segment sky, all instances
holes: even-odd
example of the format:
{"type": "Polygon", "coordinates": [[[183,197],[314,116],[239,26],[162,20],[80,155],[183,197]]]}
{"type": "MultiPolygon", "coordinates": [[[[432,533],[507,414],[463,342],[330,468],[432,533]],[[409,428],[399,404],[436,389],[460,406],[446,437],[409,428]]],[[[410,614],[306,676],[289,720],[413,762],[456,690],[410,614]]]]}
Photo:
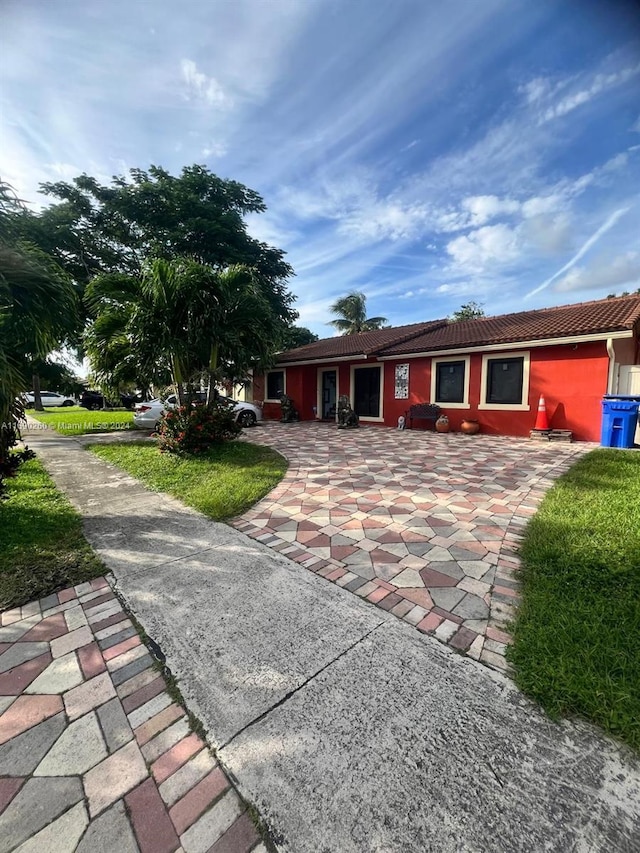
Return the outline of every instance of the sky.
{"type": "Polygon", "coordinates": [[[85,171],[103,181],[155,163],[175,173],[196,162],[262,193],[268,211],[247,219],[251,234],[286,251],[296,274],[290,281],[302,325],[327,338],[331,302],[353,290],[365,292],[369,315],[383,315],[393,326],[448,316],[473,299],[490,315],[596,299],[640,287],[640,7],[630,0],[294,0],[68,0],[3,0],[0,6],[0,175],[36,208],[50,202],[37,192],[40,181],[69,180],[85,171]]]}

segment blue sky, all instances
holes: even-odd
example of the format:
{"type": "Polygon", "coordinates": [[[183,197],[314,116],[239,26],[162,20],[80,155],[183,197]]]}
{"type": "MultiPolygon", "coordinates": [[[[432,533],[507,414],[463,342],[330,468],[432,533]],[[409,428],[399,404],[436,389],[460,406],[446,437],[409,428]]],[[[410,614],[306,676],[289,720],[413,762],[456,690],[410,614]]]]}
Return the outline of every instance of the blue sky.
{"type": "Polygon", "coordinates": [[[555,0],[246,0],[111,0],[5,1],[0,10],[4,38],[1,66],[0,175],[35,205],[47,202],[37,194],[38,181],[68,179],[85,171],[102,179],[154,163],[176,172],[195,161],[260,191],[269,210],[249,222],[253,234],[285,250],[297,274],[291,282],[302,324],[327,337],[330,302],[356,288],[367,293],[369,314],[386,316],[394,325],[449,315],[464,302],[477,300],[492,314],[594,299],[640,286],[640,14],[635,3],[555,0]]]}

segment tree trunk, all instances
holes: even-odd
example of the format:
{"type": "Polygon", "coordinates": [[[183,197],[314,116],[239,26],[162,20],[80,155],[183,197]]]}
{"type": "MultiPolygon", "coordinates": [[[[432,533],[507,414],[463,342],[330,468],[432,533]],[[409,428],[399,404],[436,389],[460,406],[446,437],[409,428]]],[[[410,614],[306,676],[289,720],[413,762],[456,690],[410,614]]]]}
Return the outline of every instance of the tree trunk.
{"type": "Polygon", "coordinates": [[[175,385],[179,406],[185,406],[185,396],[184,391],[182,367],[179,360],[176,356],[171,356],[172,376],[175,385]]]}
{"type": "Polygon", "coordinates": [[[43,413],[44,409],[42,402],[41,395],[40,378],[37,373],[33,373],[32,378],[33,385],[34,403],[34,409],[43,413]]]}
{"type": "Polygon", "coordinates": [[[211,405],[218,397],[218,393],[216,387],[215,388],[216,382],[215,376],[217,368],[218,356],[218,345],[214,344],[211,350],[208,373],[207,405],[211,405]]]}

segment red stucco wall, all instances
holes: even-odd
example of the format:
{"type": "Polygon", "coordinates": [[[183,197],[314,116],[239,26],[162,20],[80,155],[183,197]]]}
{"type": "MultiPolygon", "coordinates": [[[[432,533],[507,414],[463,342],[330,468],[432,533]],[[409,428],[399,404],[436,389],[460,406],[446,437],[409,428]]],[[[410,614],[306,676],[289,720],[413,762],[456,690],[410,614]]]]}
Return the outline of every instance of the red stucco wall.
{"type": "MultiPolygon", "coordinates": [[[[530,364],[529,411],[503,411],[479,410],[482,353],[471,354],[470,370],[469,409],[443,409],[449,418],[452,430],[457,431],[464,416],[480,420],[482,433],[527,436],[535,424],[539,395],[544,394],[551,427],[572,430],[576,440],[600,441],[601,397],[606,393],[609,362],[605,342],[577,344],[530,348],[530,364]]],[[[380,363],[384,371],[384,425],[396,426],[398,417],[404,414],[411,403],[430,401],[432,359],[428,358],[405,359],[409,366],[409,400],[395,400],[395,365],[403,360],[378,362],[373,359],[352,363],[372,365],[380,363]]],[[[317,400],[317,377],[319,368],[338,369],[340,394],[350,394],[350,362],[330,364],[286,367],[286,388],[304,420],[314,419],[313,409],[317,400]]],[[[264,403],[265,418],[280,418],[280,408],[278,404],[264,403]]],[[[254,388],[254,399],[263,400],[262,378],[257,376],[254,388]]],[[[416,429],[427,428],[425,422],[416,421],[416,429]]],[[[525,347],[514,345],[514,351],[526,351],[525,347]]]]}

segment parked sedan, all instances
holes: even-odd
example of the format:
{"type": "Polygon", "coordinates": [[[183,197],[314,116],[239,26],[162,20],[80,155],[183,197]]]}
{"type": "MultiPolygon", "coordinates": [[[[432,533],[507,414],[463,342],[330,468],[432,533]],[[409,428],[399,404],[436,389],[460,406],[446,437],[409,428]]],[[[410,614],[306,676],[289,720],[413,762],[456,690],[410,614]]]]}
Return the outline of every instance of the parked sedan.
{"type": "MultiPolygon", "coordinates": [[[[41,391],[40,394],[42,403],[44,407],[67,407],[76,405],[76,401],[71,397],[54,392],[46,391],[41,391]]],[[[35,400],[33,391],[23,394],[22,401],[26,407],[33,407],[35,400]]]]}
{"type": "MultiPolygon", "coordinates": [[[[134,424],[137,428],[155,430],[158,426],[161,416],[167,408],[174,408],[178,406],[177,395],[171,394],[163,400],[155,399],[135,406],[135,412],[133,420],[134,424]]],[[[227,402],[231,405],[236,416],[235,420],[243,427],[249,427],[262,420],[262,410],[253,404],[245,402],[236,401],[220,395],[219,399],[227,402]]],[[[204,402],[207,396],[203,393],[198,392],[196,396],[199,401],[204,402]]]]}

